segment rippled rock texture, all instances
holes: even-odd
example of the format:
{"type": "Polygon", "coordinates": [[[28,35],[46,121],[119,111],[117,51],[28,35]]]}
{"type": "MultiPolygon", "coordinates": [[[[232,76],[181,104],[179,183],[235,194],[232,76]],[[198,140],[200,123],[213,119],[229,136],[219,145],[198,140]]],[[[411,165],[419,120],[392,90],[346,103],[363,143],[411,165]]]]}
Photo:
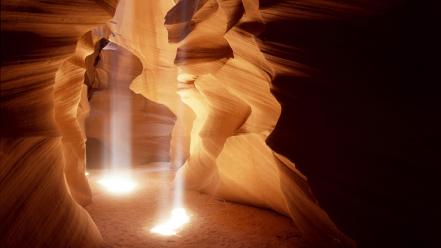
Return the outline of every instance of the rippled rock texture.
{"type": "MultiPolygon", "coordinates": [[[[181,128],[178,124],[174,129],[184,134],[180,140],[187,139],[188,129],[183,127],[191,127],[189,154],[184,164],[177,173],[177,177],[183,179],[185,188],[204,192],[229,200],[269,208],[291,217],[308,240],[316,246],[328,247],[353,246],[352,241],[339,231],[326,214],[318,205],[309,188],[306,179],[287,158],[280,154],[275,153],[266,145],[265,140],[275,127],[281,111],[280,105],[271,93],[271,81],[277,66],[269,62],[261,51],[255,35],[262,31],[264,21],[257,3],[251,1],[180,1],[175,5],[161,4],[151,1],[122,1],[110,26],[115,36],[110,37],[111,41],[128,48],[140,58],[146,71],[132,83],[131,89],[169,107],[179,120],[181,114],[179,108],[189,107],[195,115],[194,120],[184,120],[181,128]],[[139,14],[146,11],[150,8],[154,10],[151,16],[139,14]],[[154,21],[165,17],[165,30],[163,24],[154,21]],[[151,36],[141,35],[147,32],[155,36],[156,40],[151,41],[151,36]],[[174,77],[165,77],[164,72],[173,73],[174,77]],[[169,92],[164,92],[164,87],[169,87],[169,92]],[[176,89],[176,77],[179,82],[176,89]]],[[[172,147],[176,147],[180,142],[172,142],[172,147]]]]}
{"type": "Polygon", "coordinates": [[[380,1],[204,0],[161,1],[157,0],[97,1],[2,1],[1,6],[1,109],[0,244],[15,247],[98,247],[102,240],[96,226],[81,206],[91,202],[91,192],[85,175],[87,138],[89,154],[109,150],[110,136],[105,134],[109,117],[109,100],[118,99],[131,105],[131,112],[114,112],[122,119],[130,119],[129,146],[131,160],[135,163],[169,159],[164,151],[170,149],[171,165],[178,167],[177,176],[187,189],[200,191],[228,200],[271,209],[290,217],[313,247],[354,247],[356,241],[363,247],[394,246],[403,235],[413,244],[429,247],[431,215],[440,206],[429,202],[440,191],[432,193],[434,151],[423,137],[431,137],[437,122],[428,116],[435,116],[435,98],[430,86],[432,66],[422,66],[426,60],[421,54],[430,54],[433,41],[419,39],[431,31],[429,9],[402,1],[384,3],[380,1]],[[407,196],[408,183],[418,179],[410,191],[415,199],[407,196]],[[422,82],[425,87],[413,88],[415,82],[422,82]],[[428,206],[421,212],[418,205],[428,206]]]}
{"type": "Polygon", "coordinates": [[[96,26],[102,25],[112,17],[116,5],[116,1],[2,1],[1,6],[1,120],[1,132],[0,209],[1,228],[0,243],[2,247],[98,247],[101,242],[101,236],[95,225],[85,210],[79,205],[90,202],[91,194],[84,172],[85,139],[79,128],[82,117],[82,110],[78,108],[82,96],[85,56],[93,52],[93,40],[83,35],[96,26]]]}

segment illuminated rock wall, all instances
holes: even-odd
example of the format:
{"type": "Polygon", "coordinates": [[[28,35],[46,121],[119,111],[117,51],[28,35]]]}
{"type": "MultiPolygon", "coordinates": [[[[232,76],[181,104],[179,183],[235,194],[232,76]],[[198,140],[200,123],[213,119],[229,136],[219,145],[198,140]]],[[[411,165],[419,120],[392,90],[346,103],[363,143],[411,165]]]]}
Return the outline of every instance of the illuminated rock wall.
{"type": "Polygon", "coordinates": [[[142,74],[135,78],[129,88],[135,93],[139,94],[154,102],[165,105],[176,117],[176,122],[172,132],[171,149],[170,153],[172,164],[179,165],[183,163],[189,152],[190,132],[194,115],[190,109],[181,101],[177,93],[178,86],[176,82],[177,73],[177,69],[173,62],[176,52],[176,45],[168,43],[167,35],[167,31],[164,26],[164,17],[169,9],[174,5],[174,1],[163,1],[148,0],[144,1],[120,1],[114,17],[109,25],[113,35],[109,37],[109,40],[127,49],[135,55],[141,61],[143,68],[142,74]]]}
{"type": "MultiPolygon", "coordinates": [[[[175,20],[172,14],[182,12],[185,4],[175,6],[166,18],[169,34],[184,32],[179,27],[192,26],[191,31],[181,37],[175,62],[182,72],[195,76],[190,80],[182,80],[190,86],[179,93],[184,102],[189,105],[197,116],[193,125],[190,155],[183,167],[179,170],[178,175],[183,177],[187,188],[203,191],[230,200],[270,208],[283,214],[289,215],[303,233],[305,238],[317,247],[330,247],[353,246],[352,241],[339,231],[324,211],[319,207],[308,186],[306,178],[296,169],[294,164],[280,154],[276,154],[266,145],[265,140],[274,128],[280,115],[281,107],[270,91],[271,81],[278,67],[266,60],[255,37],[263,28],[263,20],[257,1],[217,1],[218,7],[213,11],[216,1],[208,1],[198,5],[195,11],[183,19],[175,20]]],[[[296,73],[295,68],[288,68],[290,73],[296,73]]]]}
{"type": "MultiPolygon", "coordinates": [[[[414,200],[413,206],[401,187],[413,179],[414,170],[403,171],[394,155],[402,151],[371,148],[384,143],[384,147],[400,147],[401,133],[394,128],[403,123],[394,111],[402,100],[402,106],[418,106],[401,98],[410,99],[384,87],[401,72],[420,71],[408,66],[402,66],[399,61],[406,45],[413,46],[407,30],[394,22],[403,18],[402,13],[384,19],[398,34],[382,29],[383,23],[374,19],[375,28],[367,29],[363,1],[356,1],[359,6],[338,1],[307,0],[303,1],[206,0],[200,1],[125,0],[120,2],[111,21],[116,5],[116,1],[2,1],[1,123],[0,218],[0,245],[31,247],[95,247],[101,242],[99,233],[91,219],[80,206],[91,202],[91,193],[84,174],[85,164],[85,117],[89,111],[88,90],[84,83],[86,68],[95,67],[86,58],[96,51],[99,39],[103,37],[125,48],[138,58],[143,69],[130,85],[132,91],[169,108],[177,119],[172,133],[171,152],[173,164],[180,167],[177,177],[184,178],[184,187],[204,192],[229,200],[269,208],[291,217],[307,239],[317,247],[353,246],[352,241],[339,231],[315,200],[313,193],[335,220],[350,219],[347,209],[356,207],[357,220],[350,220],[346,230],[362,226],[357,221],[370,224],[353,232],[364,240],[371,240],[369,229],[381,228],[374,216],[392,216],[381,229],[381,237],[389,237],[390,228],[417,205],[427,199],[414,200]],[[408,204],[397,215],[394,198],[400,190],[399,200],[408,204]],[[390,40],[370,41],[371,36],[380,37],[388,35],[390,40]],[[397,185],[391,179],[401,173],[405,175],[397,185]],[[381,59],[391,50],[398,58],[381,59]],[[388,129],[379,124],[385,121],[394,124],[388,129]],[[351,39],[341,46],[342,39],[334,33],[351,39]],[[379,62],[380,68],[370,65],[372,61],[379,62]],[[382,184],[397,190],[390,193],[382,184]],[[376,178],[382,182],[371,188],[376,178]],[[379,160],[368,152],[382,155],[379,160]],[[107,28],[95,29],[106,22],[107,28]],[[366,145],[360,145],[360,140],[367,140],[366,145]],[[297,160],[295,165],[288,158],[297,160]],[[378,110],[385,111],[380,117],[378,110]]],[[[96,69],[98,77],[109,77],[108,73],[96,69]]],[[[431,218],[418,218],[411,223],[423,223],[431,218]]],[[[409,87],[405,93],[412,96],[414,89],[409,87]]],[[[401,107],[399,111],[417,116],[401,107]]],[[[425,193],[426,187],[420,186],[419,190],[425,193]]],[[[96,127],[89,127],[92,136],[96,127]]],[[[408,118],[409,123],[420,118],[408,118]]],[[[405,131],[413,131],[410,124],[405,131]]]]}
{"type": "Polygon", "coordinates": [[[143,62],[144,72],[131,85],[132,90],[169,107],[178,118],[173,135],[172,154],[176,155],[177,147],[189,145],[189,154],[183,166],[179,170],[177,176],[183,179],[185,188],[201,191],[229,200],[269,208],[291,217],[309,241],[319,247],[353,246],[353,242],[338,230],[326,214],[318,205],[311,193],[306,179],[287,158],[274,152],[266,145],[265,140],[275,127],[282,108],[270,91],[271,81],[277,71],[288,73],[299,73],[299,68],[287,63],[283,65],[268,62],[261,50],[254,35],[263,30],[263,18],[255,1],[179,1],[175,6],[168,2],[146,1],[121,1],[110,27],[114,35],[109,39],[131,50],[143,62]],[[195,120],[182,110],[187,111],[180,100],[194,112],[195,120]],[[165,16],[165,27],[162,21],[165,16]]]}

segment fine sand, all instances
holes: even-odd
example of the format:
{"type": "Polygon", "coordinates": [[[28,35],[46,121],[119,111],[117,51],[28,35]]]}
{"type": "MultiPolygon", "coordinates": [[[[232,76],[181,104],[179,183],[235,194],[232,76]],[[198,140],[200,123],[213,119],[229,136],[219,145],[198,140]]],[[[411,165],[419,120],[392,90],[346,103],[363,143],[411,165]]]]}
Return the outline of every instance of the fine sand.
{"type": "Polygon", "coordinates": [[[137,183],[136,189],[131,193],[124,195],[114,195],[108,192],[97,182],[104,174],[104,170],[95,170],[89,171],[89,179],[93,192],[93,203],[86,207],[99,229],[105,242],[105,247],[200,247],[272,247],[307,248],[299,232],[290,219],[271,211],[219,200],[208,195],[190,191],[183,191],[183,205],[191,217],[190,221],[174,236],[162,236],[150,232],[151,228],[168,216],[173,208],[173,200],[175,192],[173,188],[173,171],[157,167],[135,168],[132,174],[137,183]]]}

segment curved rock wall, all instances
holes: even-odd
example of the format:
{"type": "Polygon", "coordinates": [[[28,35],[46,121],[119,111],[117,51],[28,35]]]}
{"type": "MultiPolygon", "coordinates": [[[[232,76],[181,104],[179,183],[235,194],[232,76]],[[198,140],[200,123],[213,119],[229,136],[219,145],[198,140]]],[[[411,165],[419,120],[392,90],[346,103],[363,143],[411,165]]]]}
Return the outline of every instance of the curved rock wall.
{"type": "Polygon", "coordinates": [[[138,58],[124,48],[114,43],[110,43],[99,52],[99,59],[88,68],[88,74],[94,74],[93,82],[87,82],[90,90],[89,95],[90,113],[86,121],[87,147],[87,168],[105,168],[110,165],[110,154],[113,147],[120,150],[129,149],[128,153],[130,166],[145,165],[151,162],[168,162],[170,158],[170,139],[175,120],[175,116],[164,106],[148,100],[144,96],[136,94],[129,89],[132,80],[142,72],[142,65],[138,58]],[[118,144],[119,148],[112,145],[116,138],[112,138],[111,130],[112,120],[126,118],[127,126],[116,140],[126,140],[128,144],[118,144]],[[114,108],[116,103],[121,105],[122,101],[127,103],[123,113],[114,108]]]}
{"type": "Polygon", "coordinates": [[[188,157],[190,139],[189,135],[192,127],[192,122],[194,115],[190,109],[181,101],[177,93],[177,86],[176,81],[177,73],[177,69],[173,62],[174,57],[176,53],[176,45],[167,43],[167,31],[164,25],[164,17],[169,9],[173,7],[175,1],[158,1],[154,0],[136,1],[125,1],[120,1],[114,17],[109,25],[113,35],[109,37],[109,40],[127,49],[140,59],[143,67],[142,73],[130,84],[130,89],[134,92],[143,96],[152,101],[167,106],[176,117],[176,122],[172,132],[171,149],[170,155],[172,163],[176,166],[182,165],[183,161],[188,157]]]}
{"type": "Polygon", "coordinates": [[[97,38],[104,37],[130,50],[142,63],[142,72],[130,86],[131,90],[167,107],[176,115],[177,121],[172,134],[171,155],[175,165],[185,164],[178,173],[187,188],[199,190],[230,200],[269,208],[292,217],[307,239],[317,247],[353,246],[353,242],[338,230],[327,215],[318,205],[308,186],[335,222],[365,247],[394,246],[397,240],[430,247],[428,235],[437,236],[427,227],[436,222],[430,213],[438,212],[439,205],[429,202],[433,197],[428,184],[437,181],[430,178],[435,151],[413,130],[420,129],[427,136],[431,135],[437,122],[419,113],[434,113],[435,93],[428,87],[413,88],[414,82],[430,83],[430,65],[425,68],[414,64],[426,62],[422,54],[431,54],[434,41],[420,39],[432,31],[428,23],[437,23],[418,6],[400,0],[385,4],[375,1],[273,0],[202,0],[160,1],[154,0],[122,1],[109,25],[112,33],[102,29],[83,35],[111,18],[117,1],[1,1],[1,105],[0,246],[25,247],[97,247],[101,241],[99,233],[89,216],[80,206],[90,202],[90,193],[84,173],[85,150],[84,119],[89,110],[87,98],[91,95],[83,84],[87,56],[96,50],[97,38]],[[416,178],[425,178],[412,185],[412,198],[408,194],[409,184],[416,178]],[[427,207],[426,211],[420,211],[419,205],[427,207]],[[417,46],[418,52],[408,50],[417,46]]]}
{"type": "MultiPolygon", "coordinates": [[[[257,1],[217,1],[218,5],[215,11],[201,19],[200,13],[214,7],[207,0],[204,5],[199,7],[189,18],[181,20],[165,19],[170,33],[177,32],[177,27],[192,26],[192,28],[179,43],[175,63],[180,69],[182,75],[193,75],[187,80],[181,80],[188,86],[179,92],[182,100],[195,112],[196,116],[193,126],[189,158],[177,174],[183,178],[185,187],[216,195],[225,199],[269,208],[290,216],[310,243],[318,247],[352,247],[354,243],[337,229],[325,212],[319,207],[309,188],[305,177],[296,169],[294,164],[280,154],[276,154],[266,145],[265,140],[275,127],[281,111],[280,105],[270,91],[271,81],[274,74],[275,66],[268,62],[261,51],[254,35],[262,30],[263,21],[257,1]]],[[[177,5],[168,13],[179,13],[185,4],[177,5]]]]}
{"type": "Polygon", "coordinates": [[[88,90],[84,82],[84,77],[86,70],[85,58],[95,50],[95,43],[99,42],[90,31],[80,38],[73,56],[63,62],[55,76],[54,93],[54,112],[55,119],[62,137],[63,149],[63,153],[65,161],[65,176],[71,193],[75,200],[83,206],[90,203],[92,195],[85,175],[86,169],[86,137],[84,123],[90,109],[87,98],[88,90]]]}
{"type": "Polygon", "coordinates": [[[98,247],[101,243],[101,237],[95,225],[85,210],[74,201],[84,204],[91,200],[84,174],[84,140],[76,119],[82,114],[77,107],[82,93],[81,68],[81,56],[65,61],[74,53],[76,44],[81,35],[110,19],[116,6],[116,1],[1,1],[1,8],[1,114],[2,118],[1,127],[0,214],[1,225],[0,246],[5,247],[98,247]],[[57,76],[57,89],[54,94],[54,84],[57,76]],[[69,150],[73,157],[65,156],[69,150]],[[61,67],[56,77],[56,71],[61,67]]]}
{"type": "MultiPolygon", "coordinates": [[[[307,185],[306,179],[287,158],[272,151],[264,142],[276,125],[281,110],[280,105],[271,93],[270,89],[275,70],[283,67],[268,62],[261,51],[254,35],[263,30],[263,19],[256,1],[180,1],[175,5],[167,2],[145,1],[121,1],[110,27],[115,36],[109,37],[112,41],[128,48],[141,59],[145,72],[131,84],[131,89],[153,100],[167,105],[183,124],[175,126],[175,130],[182,132],[180,136],[190,141],[189,155],[184,165],[178,172],[178,177],[183,178],[185,187],[209,193],[230,200],[274,209],[281,213],[291,216],[310,242],[321,247],[354,246],[353,242],[338,230],[323,210],[318,206],[307,185]],[[180,99],[195,113],[195,119],[181,119],[189,115],[183,113],[175,92],[178,92],[180,99]],[[165,15],[165,30],[161,21],[165,15]],[[187,136],[191,128],[191,139],[187,136]],[[152,15],[142,15],[142,13],[152,13],[152,15]],[[167,39],[172,43],[167,45],[167,39]],[[164,72],[168,72],[166,78],[164,72]]],[[[180,143],[175,131],[173,147],[177,147],[180,143]]],[[[292,68],[285,68],[285,71],[292,72],[292,68]]]]}

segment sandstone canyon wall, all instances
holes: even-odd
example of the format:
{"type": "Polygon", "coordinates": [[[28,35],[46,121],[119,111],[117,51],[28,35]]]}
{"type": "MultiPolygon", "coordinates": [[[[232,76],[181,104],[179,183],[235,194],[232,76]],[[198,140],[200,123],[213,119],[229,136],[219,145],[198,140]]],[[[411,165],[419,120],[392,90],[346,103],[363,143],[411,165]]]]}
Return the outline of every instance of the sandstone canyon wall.
{"type": "Polygon", "coordinates": [[[416,36],[425,34],[423,23],[428,17],[416,13],[417,6],[398,1],[388,4],[367,1],[277,0],[272,1],[232,0],[173,1],[139,0],[104,1],[1,1],[2,34],[1,101],[0,244],[29,247],[98,247],[101,241],[97,228],[81,206],[91,202],[91,193],[85,176],[86,146],[86,128],[92,140],[106,139],[98,130],[106,121],[97,117],[106,107],[101,103],[108,100],[112,87],[120,88],[117,93],[130,100],[134,109],[131,121],[139,126],[133,128],[140,142],[131,144],[136,150],[153,137],[145,129],[149,113],[145,113],[145,102],[164,105],[158,112],[167,112],[167,116],[158,117],[168,130],[157,127],[167,137],[176,119],[171,133],[170,154],[173,166],[178,167],[177,177],[183,179],[186,188],[211,194],[224,199],[271,209],[291,217],[308,241],[316,247],[353,247],[352,237],[363,247],[393,246],[404,233],[413,244],[431,244],[423,238],[433,234],[427,228],[438,205],[428,202],[433,198],[430,171],[434,151],[412,130],[419,127],[427,137],[437,122],[419,113],[433,113],[433,91],[414,92],[409,82],[429,82],[428,69],[415,64],[425,60],[416,53],[405,53],[415,43],[427,54],[432,43],[425,44],[416,36]],[[119,46],[118,51],[103,49],[108,41],[119,46]],[[109,79],[119,76],[119,85],[112,86],[109,79]],[[126,74],[114,72],[115,67],[131,72],[126,74]],[[416,22],[405,21],[409,12],[416,22]],[[423,214],[418,204],[429,206],[423,214]],[[410,188],[408,183],[416,180],[418,185],[410,188]],[[425,172],[414,176],[416,167],[425,172]],[[91,115],[86,125],[85,117],[90,111],[91,115]],[[424,156],[426,164],[417,163],[424,156]],[[415,147],[417,141],[423,148],[415,147]],[[112,65],[117,59],[120,65],[112,65]]]}
{"type": "MultiPolygon", "coordinates": [[[[323,210],[319,208],[306,183],[306,179],[287,158],[273,152],[264,142],[276,124],[280,113],[280,106],[269,90],[274,69],[261,52],[254,35],[263,25],[257,2],[225,1],[180,1],[175,5],[171,2],[143,1],[121,1],[112,21],[108,24],[112,33],[104,28],[95,32],[86,32],[108,19],[109,13],[103,10],[93,15],[95,19],[77,29],[69,29],[68,39],[60,35],[64,33],[48,29],[46,16],[37,16],[36,20],[46,20],[40,25],[23,25],[24,33],[30,30],[43,40],[32,50],[26,50],[26,42],[22,46],[8,45],[17,49],[23,48],[23,52],[11,53],[11,57],[23,54],[24,58],[7,57],[2,67],[2,96],[9,100],[2,103],[2,111],[18,120],[10,121],[2,130],[6,137],[2,141],[7,154],[14,150],[14,156],[7,156],[5,168],[31,171],[36,176],[26,180],[49,188],[35,191],[15,185],[20,175],[10,176],[8,170],[2,170],[9,181],[3,191],[9,198],[15,194],[7,191],[31,192],[37,196],[22,200],[29,210],[17,213],[24,218],[37,218],[37,223],[24,231],[20,229],[21,222],[10,220],[8,233],[4,242],[35,242],[43,247],[56,229],[56,223],[38,223],[39,218],[55,222],[60,219],[78,221],[70,225],[78,236],[60,234],[50,244],[70,244],[74,246],[96,246],[100,241],[99,234],[90,218],[73,200],[83,205],[90,202],[90,192],[85,175],[85,144],[84,117],[89,110],[88,100],[93,98],[92,88],[82,84],[88,66],[86,58],[92,54],[105,57],[105,52],[98,50],[103,37],[126,48],[140,59],[142,71],[130,86],[131,90],[168,107],[178,118],[173,132],[172,151],[173,161],[177,166],[186,161],[178,173],[187,188],[206,192],[225,199],[269,208],[292,217],[307,239],[313,244],[332,247],[352,246],[352,241],[339,231],[323,210]],[[20,161],[21,154],[26,154],[35,164],[47,166],[55,172],[37,183],[41,170],[31,169],[30,161],[20,161]],[[40,207],[46,210],[36,216],[37,205],[50,202],[43,197],[64,199],[65,206],[56,205],[55,209],[40,207]],[[32,82],[16,73],[20,71],[42,79],[38,85],[27,88],[12,79],[32,82]],[[15,235],[26,235],[40,227],[42,232],[31,233],[32,239],[19,241],[15,235]],[[29,91],[30,96],[14,93],[14,86],[29,91]],[[56,194],[50,190],[53,183],[60,192],[56,194]],[[73,209],[65,215],[56,213],[73,209]],[[46,46],[48,41],[54,42],[53,47],[46,46]],[[42,149],[29,152],[34,146],[42,149]],[[31,105],[17,107],[14,103],[31,105]],[[42,161],[34,160],[40,154],[42,161]],[[46,141],[51,149],[44,147],[46,141]],[[39,67],[38,73],[31,73],[39,67]],[[48,218],[49,213],[56,217],[48,218]]],[[[67,14],[63,3],[42,5],[29,6],[45,12],[44,7],[53,8],[49,17],[57,18],[56,13],[67,14]]],[[[4,197],[10,208],[5,208],[3,216],[10,212],[19,202],[4,197]]],[[[99,64],[94,64],[97,78],[104,74],[99,72],[99,64]]],[[[98,7],[114,7],[102,2],[98,7]]],[[[91,8],[86,4],[80,4],[76,7],[91,8]]],[[[5,25],[5,29],[21,30],[5,25]]],[[[11,4],[12,11],[18,7],[11,4]]]]}
{"type": "MultiPolygon", "coordinates": [[[[269,208],[291,217],[309,241],[316,246],[327,247],[354,246],[353,242],[339,231],[326,214],[318,205],[308,188],[306,179],[295,167],[293,163],[280,154],[276,154],[264,142],[276,125],[280,112],[280,106],[270,91],[271,81],[277,66],[268,62],[259,47],[254,34],[262,30],[263,22],[258,3],[253,1],[182,1],[173,6],[164,2],[158,3],[154,1],[121,1],[110,27],[115,36],[110,37],[111,41],[128,48],[140,58],[146,71],[131,84],[132,90],[169,107],[176,116],[179,122],[180,116],[184,116],[177,107],[182,100],[194,113],[195,121],[182,119],[183,125],[176,124],[175,130],[183,134],[184,144],[190,143],[188,158],[178,172],[177,177],[183,180],[186,188],[205,192],[229,200],[269,208]],[[174,77],[163,77],[161,70],[172,72],[174,77]],[[150,9],[154,10],[152,16],[140,15],[150,9]],[[165,17],[166,30],[160,21],[165,17]],[[143,34],[151,33],[156,39],[143,34]],[[190,137],[188,127],[192,127],[190,137]]],[[[176,141],[171,147],[179,145],[176,141]]]]}
{"type": "Polygon", "coordinates": [[[89,202],[91,196],[84,173],[84,140],[79,127],[78,119],[82,118],[78,107],[82,94],[82,78],[84,74],[83,59],[88,52],[93,52],[93,45],[87,42],[79,44],[77,48],[80,52],[74,55],[76,45],[81,36],[96,26],[102,25],[111,18],[116,7],[116,1],[1,1],[1,54],[1,131],[0,212],[1,228],[0,245],[7,247],[96,247],[101,244],[101,236],[94,223],[87,213],[78,203],[83,204],[89,202]]]}

